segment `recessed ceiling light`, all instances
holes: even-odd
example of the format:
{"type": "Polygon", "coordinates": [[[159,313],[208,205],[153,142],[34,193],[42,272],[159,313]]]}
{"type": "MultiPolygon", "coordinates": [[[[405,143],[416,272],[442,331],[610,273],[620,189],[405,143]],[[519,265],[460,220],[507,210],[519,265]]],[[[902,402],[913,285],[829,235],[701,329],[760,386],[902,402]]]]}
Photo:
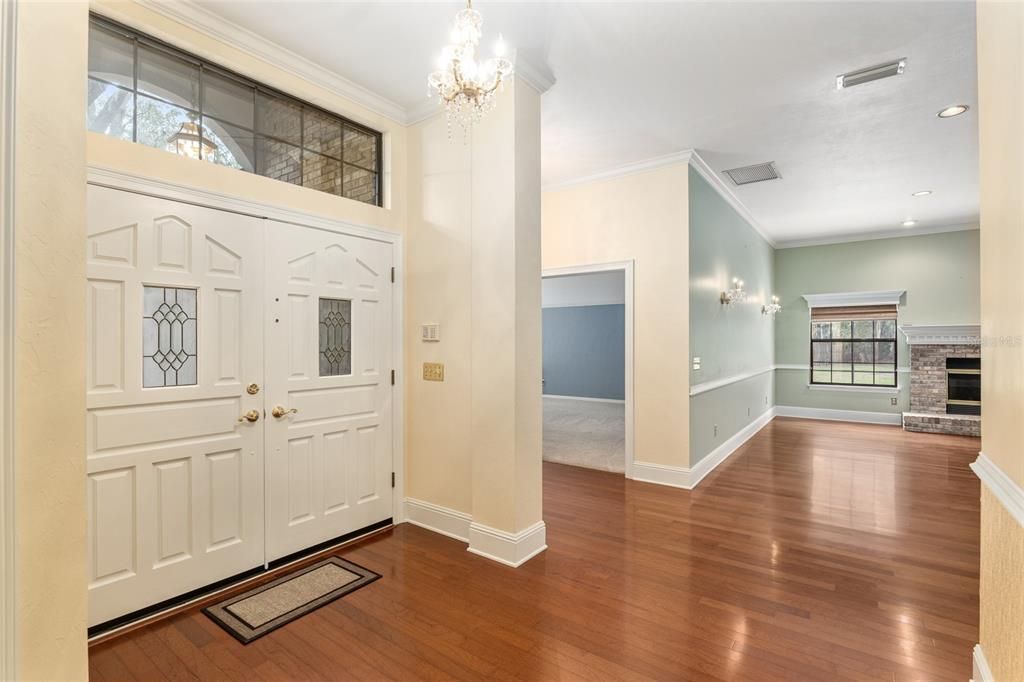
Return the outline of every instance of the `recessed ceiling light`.
{"type": "Polygon", "coordinates": [[[917,224],[916,221],[912,220],[907,220],[903,221],[902,226],[907,227],[911,227],[917,224]]]}
{"type": "Polygon", "coordinates": [[[960,104],[948,107],[937,113],[938,117],[943,118],[951,118],[962,114],[969,110],[969,106],[960,104]]]}
{"type": "Polygon", "coordinates": [[[911,196],[916,197],[920,197],[927,196],[933,193],[929,190],[924,190],[922,191],[913,192],[911,196]]]}

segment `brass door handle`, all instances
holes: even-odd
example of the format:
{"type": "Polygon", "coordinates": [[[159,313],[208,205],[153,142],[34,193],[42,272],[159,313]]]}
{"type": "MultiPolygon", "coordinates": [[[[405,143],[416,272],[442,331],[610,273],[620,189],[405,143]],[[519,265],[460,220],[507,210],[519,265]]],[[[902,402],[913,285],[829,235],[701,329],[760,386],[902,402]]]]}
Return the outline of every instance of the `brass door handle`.
{"type": "Polygon", "coordinates": [[[240,417],[238,420],[239,423],[246,421],[253,423],[259,420],[260,414],[256,409],[249,411],[240,417]]]}
{"type": "Polygon", "coordinates": [[[272,416],[276,418],[281,418],[288,414],[295,414],[299,411],[295,408],[286,409],[282,406],[275,406],[271,412],[272,416]]]}

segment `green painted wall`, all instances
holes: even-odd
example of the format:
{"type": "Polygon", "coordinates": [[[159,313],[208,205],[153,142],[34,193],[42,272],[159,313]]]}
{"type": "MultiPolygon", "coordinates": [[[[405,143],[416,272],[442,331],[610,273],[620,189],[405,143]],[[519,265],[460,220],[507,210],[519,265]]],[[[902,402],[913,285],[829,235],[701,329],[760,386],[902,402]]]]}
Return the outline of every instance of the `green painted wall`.
{"type": "MultiPolygon", "coordinates": [[[[773,295],[773,249],[692,167],[689,173],[690,318],[689,334],[691,356],[701,358],[701,370],[690,370],[690,388],[709,382],[770,368],[774,360],[774,335],[772,319],[761,315],[761,305],[773,295]],[[720,293],[729,287],[733,277],[744,279],[749,298],[747,302],[724,307],[719,300],[720,293]]],[[[691,467],[774,405],[771,371],[690,398],[690,463],[691,467]]]]}
{"type": "MultiPolygon", "coordinates": [[[[909,375],[904,371],[897,376],[901,388],[895,405],[891,404],[892,395],[835,389],[808,389],[808,364],[809,310],[802,294],[906,289],[906,293],[898,311],[898,324],[977,324],[980,320],[980,255],[978,230],[776,250],[774,258],[775,284],[784,308],[775,321],[775,363],[779,365],[798,364],[802,369],[780,369],[776,371],[775,395],[777,405],[894,413],[905,411],[909,405],[909,375]]],[[[899,334],[898,367],[909,368],[909,352],[903,335],[899,334]]]]}

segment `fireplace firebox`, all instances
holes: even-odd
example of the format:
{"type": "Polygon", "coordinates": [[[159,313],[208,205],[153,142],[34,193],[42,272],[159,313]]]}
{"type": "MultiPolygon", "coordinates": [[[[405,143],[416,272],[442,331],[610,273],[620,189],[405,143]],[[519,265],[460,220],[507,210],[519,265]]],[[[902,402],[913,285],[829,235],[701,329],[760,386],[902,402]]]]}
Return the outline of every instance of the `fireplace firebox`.
{"type": "Polygon", "coordinates": [[[946,410],[947,414],[970,415],[981,415],[981,373],[980,358],[967,358],[947,357],[946,362],[947,384],[947,393],[946,410]]]}

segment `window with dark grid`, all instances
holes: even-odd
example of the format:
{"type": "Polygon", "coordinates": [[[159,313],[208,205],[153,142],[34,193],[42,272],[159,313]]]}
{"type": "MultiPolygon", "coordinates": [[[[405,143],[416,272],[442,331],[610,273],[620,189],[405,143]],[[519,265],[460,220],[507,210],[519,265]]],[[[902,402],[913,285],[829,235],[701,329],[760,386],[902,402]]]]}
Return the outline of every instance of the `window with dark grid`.
{"type": "Polygon", "coordinates": [[[90,26],[86,127],[92,131],[378,206],[382,205],[381,178],[382,134],[228,71],[127,28],[94,16],[90,26]]]}
{"type": "Polygon", "coordinates": [[[861,306],[855,307],[813,309],[810,330],[811,384],[895,387],[897,374],[896,306],[861,306]]]}

